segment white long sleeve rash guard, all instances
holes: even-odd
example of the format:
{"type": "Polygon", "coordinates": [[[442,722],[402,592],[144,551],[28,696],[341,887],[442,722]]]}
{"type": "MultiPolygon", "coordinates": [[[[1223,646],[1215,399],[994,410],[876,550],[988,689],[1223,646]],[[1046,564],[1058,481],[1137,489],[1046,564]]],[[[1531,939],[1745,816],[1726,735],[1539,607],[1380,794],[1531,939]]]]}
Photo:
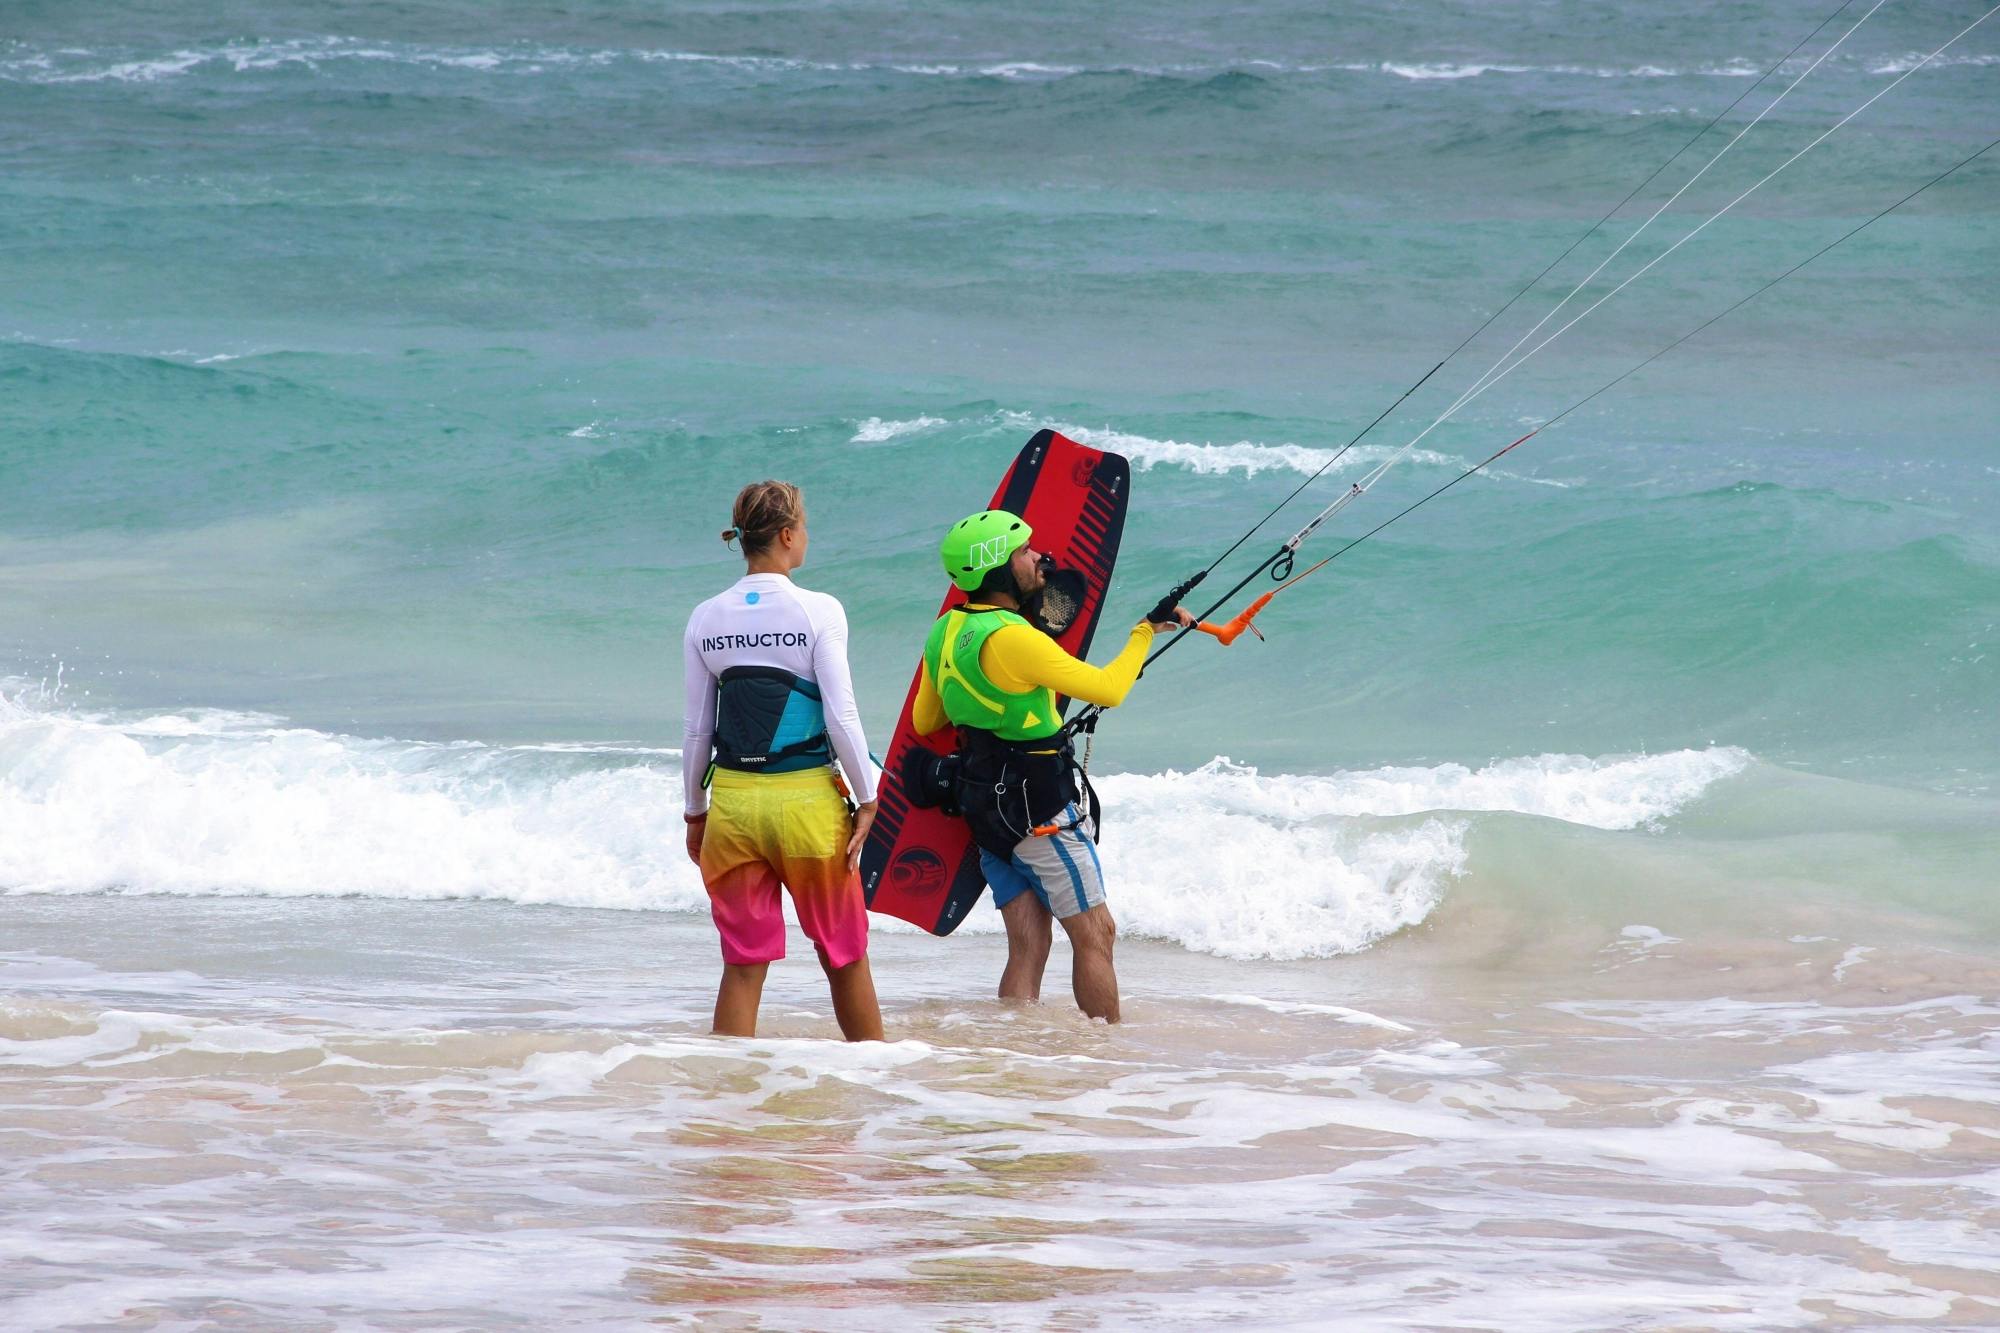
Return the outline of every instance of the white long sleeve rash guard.
{"type": "Polygon", "coordinates": [[[797,587],[786,575],[762,573],[746,575],[724,592],[701,603],[691,614],[684,638],[685,715],[682,763],[686,812],[692,816],[708,809],[708,794],[702,783],[712,756],[720,675],[735,666],[776,666],[814,683],[819,687],[829,742],[857,802],[868,803],[876,799],[877,777],[861,725],[847,658],[848,625],[842,604],[832,595],[797,587]]]}

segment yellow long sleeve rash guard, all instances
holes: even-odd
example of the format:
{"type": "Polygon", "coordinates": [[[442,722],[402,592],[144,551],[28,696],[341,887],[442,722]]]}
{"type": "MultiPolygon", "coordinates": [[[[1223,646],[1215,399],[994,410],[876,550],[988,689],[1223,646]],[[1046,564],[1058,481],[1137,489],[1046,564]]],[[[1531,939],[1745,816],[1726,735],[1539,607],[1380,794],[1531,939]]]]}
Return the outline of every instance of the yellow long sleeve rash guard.
{"type": "MultiPolygon", "coordinates": [[[[1048,635],[1026,624],[1002,626],[987,638],[980,652],[980,668],[997,687],[1016,693],[1043,686],[1085,703],[1114,708],[1123,701],[1136,679],[1155,635],[1151,624],[1141,623],[1133,628],[1123,649],[1105,667],[1095,667],[1067,653],[1048,635]]],[[[928,734],[950,724],[926,662],[912,712],[912,724],[919,734],[928,734]]]]}

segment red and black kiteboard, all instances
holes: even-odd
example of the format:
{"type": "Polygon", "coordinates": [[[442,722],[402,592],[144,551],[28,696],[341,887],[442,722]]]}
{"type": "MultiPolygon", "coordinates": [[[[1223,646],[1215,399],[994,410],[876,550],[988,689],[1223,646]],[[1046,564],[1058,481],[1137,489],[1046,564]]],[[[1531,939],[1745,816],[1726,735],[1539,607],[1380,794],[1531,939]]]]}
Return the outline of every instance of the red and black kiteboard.
{"type": "MultiPolygon", "coordinates": [[[[1124,456],[1090,448],[1045,429],[1024,445],[988,506],[1020,515],[1033,530],[1032,547],[1054,556],[1058,565],[1082,573],[1086,585],[1081,610],[1056,641],[1080,659],[1087,654],[1113,574],[1129,497],[1130,467],[1124,456]]],[[[948,726],[926,738],[915,735],[910,718],[923,668],[919,662],[886,755],[877,814],[861,858],[861,875],[869,907],[945,936],[958,926],[985,888],[976,847],[963,819],[911,805],[899,779],[910,747],[923,745],[942,755],[954,748],[954,730],[948,726]]],[[[940,616],[967,599],[954,585],[939,608],[940,616]]]]}

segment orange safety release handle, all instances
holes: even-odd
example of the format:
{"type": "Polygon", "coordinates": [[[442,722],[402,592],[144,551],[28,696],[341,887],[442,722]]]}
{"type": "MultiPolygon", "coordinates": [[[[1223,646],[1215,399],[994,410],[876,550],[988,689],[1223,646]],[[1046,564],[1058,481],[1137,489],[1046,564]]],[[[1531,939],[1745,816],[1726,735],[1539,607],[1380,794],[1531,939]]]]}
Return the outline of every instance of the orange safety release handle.
{"type": "Polygon", "coordinates": [[[1220,625],[1205,621],[1197,624],[1195,628],[1214,637],[1225,646],[1230,645],[1247,629],[1261,641],[1265,637],[1252,623],[1254,617],[1262,611],[1275,595],[1275,589],[1256,598],[1246,609],[1224,624],[1220,625]]]}

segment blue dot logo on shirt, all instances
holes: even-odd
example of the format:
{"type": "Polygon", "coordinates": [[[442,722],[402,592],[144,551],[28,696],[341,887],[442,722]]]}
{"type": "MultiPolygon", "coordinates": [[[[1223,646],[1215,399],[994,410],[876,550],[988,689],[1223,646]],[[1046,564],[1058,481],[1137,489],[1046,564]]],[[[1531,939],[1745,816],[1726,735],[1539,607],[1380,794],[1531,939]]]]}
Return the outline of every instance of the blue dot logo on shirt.
{"type": "Polygon", "coordinates": [[[760,598],[760,592],[752,591],[747,593],[745,599],[747,604],[755,604],[759,602],[760,598]]]}

